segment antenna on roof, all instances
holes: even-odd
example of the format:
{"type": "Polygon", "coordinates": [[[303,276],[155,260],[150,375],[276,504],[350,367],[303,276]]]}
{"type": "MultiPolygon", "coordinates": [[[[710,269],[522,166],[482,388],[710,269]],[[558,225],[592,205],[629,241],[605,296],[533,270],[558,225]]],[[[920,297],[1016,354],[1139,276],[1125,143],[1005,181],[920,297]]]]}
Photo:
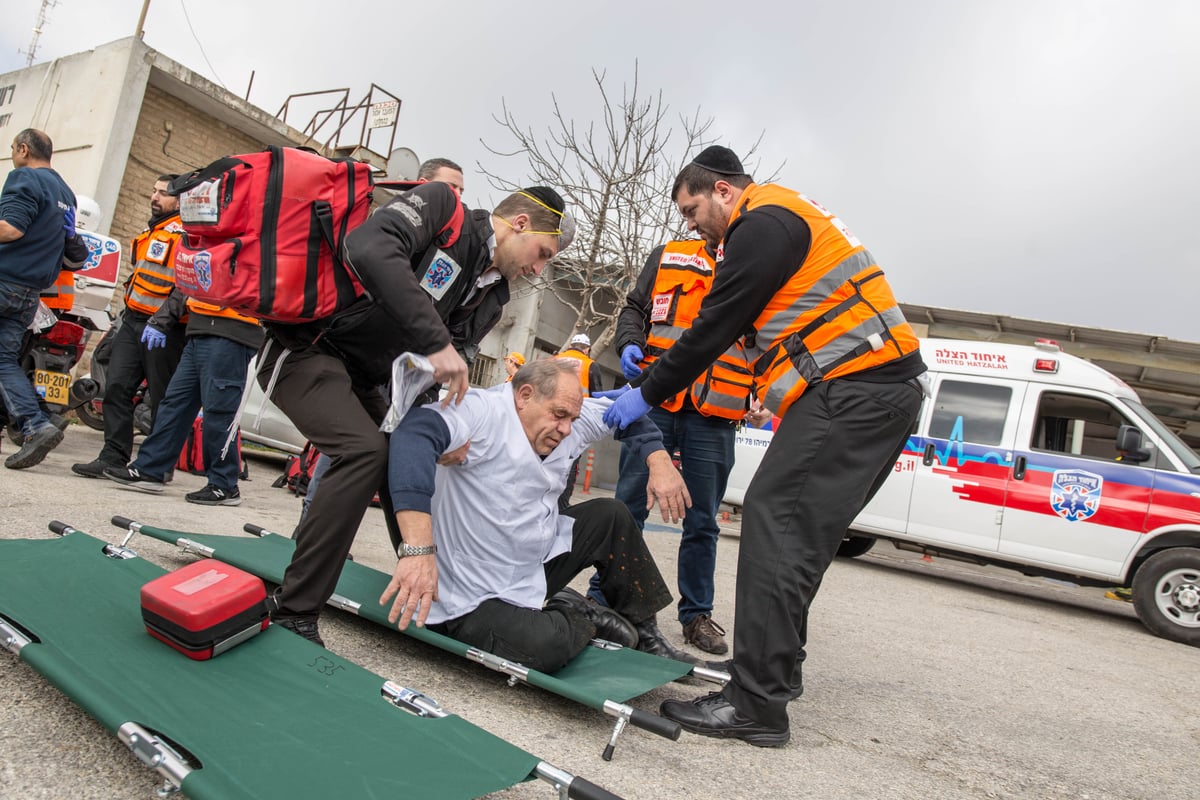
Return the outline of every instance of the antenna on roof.
{"type": "Polygon", "coordinates": [[[34,63],[39,39],[48,20],[48,14],[51,9],[58,5],[58,0],[42,0],[37,22],[33,30],[33,36],[30,44],[27,50],[18,52],[26,55],[26,67],[30,66],[34,63]]]}

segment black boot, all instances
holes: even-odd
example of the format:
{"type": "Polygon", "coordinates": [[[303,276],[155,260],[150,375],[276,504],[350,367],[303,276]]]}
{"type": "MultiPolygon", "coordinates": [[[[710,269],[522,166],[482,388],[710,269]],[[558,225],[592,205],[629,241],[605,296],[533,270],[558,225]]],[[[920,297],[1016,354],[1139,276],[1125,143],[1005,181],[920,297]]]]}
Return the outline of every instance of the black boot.
{"type": "Polygon", "coordinates": [[[656,616],[652,616],[648,619],[635,625],[638,638],[636,649],[645,652],[696,666],[706,666],[706,662],[675,647],[667,640],[657,625],[656,616]]]}
{"type": "Polygon", "coordinates": [[[569,609],[587,618],[596,627],[596,638],[605,640],[631,648],[637,645],[639,638],[634,626],[616,611],[588,600],[573,589],[565,588],[553,596],[546,604],[546,609],[569,609]]]}

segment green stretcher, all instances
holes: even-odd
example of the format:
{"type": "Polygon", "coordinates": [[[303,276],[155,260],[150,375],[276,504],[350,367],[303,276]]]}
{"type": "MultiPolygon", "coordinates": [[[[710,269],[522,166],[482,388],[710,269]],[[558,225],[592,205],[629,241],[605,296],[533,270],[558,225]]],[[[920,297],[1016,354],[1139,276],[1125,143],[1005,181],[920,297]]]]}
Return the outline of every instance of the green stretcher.
{"type": "MultiPolygon", "coordinates": [[[[510,684],[527,683],[615,717],[613,730],[602,756],[610,761],[620,734],[628,723],[675,741],[682,731],[678,723],[628,705],[624,702],[687,675],[717,684],[723,684],[730,678],[726,672],[699,667],[597,640],[564,668],[552,674],[540,672],[424,628],[410,625],[404,634],[508,675],[510,684]]],[[[116,515],[111,524],[128,531],[124,544],[137,532],[174,545],[190,553],[219,559],[276,584],[280,583],[294,551],[294,540],[247,523],[243,528],[256,538],[179,532],[151,526],[116,515]]],[[[391,576],[354,562],[346,561],[330,604],[399,633],[387,619],[388,609],[377,603],[391,576]]]]}
{"type": "Polygon", "coordinates": [[[0,646],[18,655],[124,742],[139,759],[166,779],[159,796],[181,791],[194,800],[289,800],[300,797],[474,798],[535,778],[549,782],[562,797],[602,800],[617,796],[568,773],[440,708],[430,697],[386,680],[277,626],[208,661],[194,661],[147,635],[140,613],[140,587],[165,571],[119,548],[57,522],[50,526],[62,539],[0,540],[0,646]]]}

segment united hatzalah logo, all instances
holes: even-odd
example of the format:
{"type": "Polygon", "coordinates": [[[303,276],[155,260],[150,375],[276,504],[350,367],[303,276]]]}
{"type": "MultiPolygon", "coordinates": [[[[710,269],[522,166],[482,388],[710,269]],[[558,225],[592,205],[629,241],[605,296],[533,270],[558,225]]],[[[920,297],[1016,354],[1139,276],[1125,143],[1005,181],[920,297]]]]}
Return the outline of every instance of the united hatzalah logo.
{"type": "Polygon", "coordinates": [[[1080,470],[1057,470],[1053,476],[1050,498],[1050,504],[1055,513],[1070,522],[1085,520],[1094,515],[1100,509],[1103,481],[1103,477],[1092,473],[1080,470]]]}
{"type": "Polygon", "coordinates": [[[211,290],[212,283],[211,258],[209,251],[201,251],[196,253],[193,259],[193,266],[197,282],[205,291],[211,290]]]}

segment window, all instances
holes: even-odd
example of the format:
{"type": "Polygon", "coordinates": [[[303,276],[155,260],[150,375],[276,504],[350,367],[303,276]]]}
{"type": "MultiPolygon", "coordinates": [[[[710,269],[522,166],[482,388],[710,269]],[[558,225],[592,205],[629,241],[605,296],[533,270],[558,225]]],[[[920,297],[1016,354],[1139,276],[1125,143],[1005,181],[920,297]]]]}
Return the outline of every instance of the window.
{"type": "Polygon", "coordinates": [[[1039,400],[1036,424],[1031,448],[1035,450],[1077,455],[1111,461],[1119,455],[1115,445],[1117,431],[1120,425],[1130,423],[1111,403],[1100,399],[1060,392],[1045,392],[1039,400]]]}
{"type": "MultiPolygon", "coordinates": [[[[469,384],[478,387],[489,387],[497,383],[494,373],[497,369],[497,359],[492,357],[478,354],[469,368],[469,384]]],[[[501,374],[499,380],[503,380],[505,376],[501,374]]]]}
{"type": "Polygon", "coordinates": [[[930,437],[989,445],[1001,445],[1006,420],[1013,392],[1010,387],[991,384],[946,380],[939,385],[930,426],[930,437]]]}

